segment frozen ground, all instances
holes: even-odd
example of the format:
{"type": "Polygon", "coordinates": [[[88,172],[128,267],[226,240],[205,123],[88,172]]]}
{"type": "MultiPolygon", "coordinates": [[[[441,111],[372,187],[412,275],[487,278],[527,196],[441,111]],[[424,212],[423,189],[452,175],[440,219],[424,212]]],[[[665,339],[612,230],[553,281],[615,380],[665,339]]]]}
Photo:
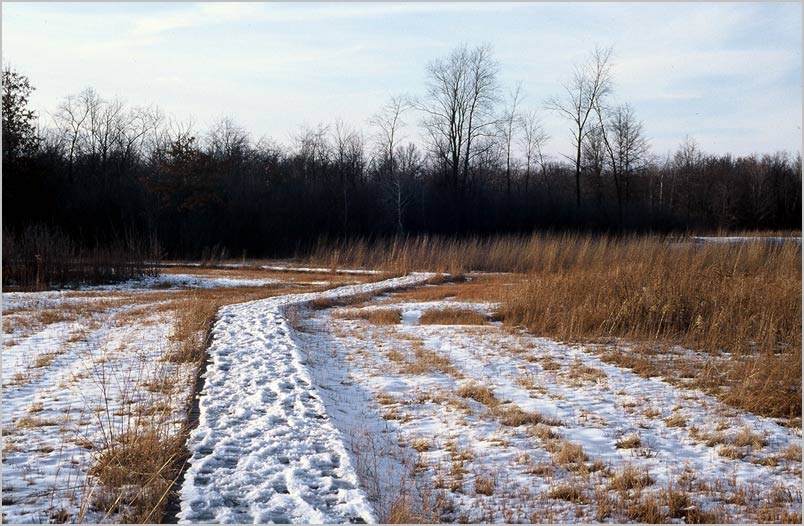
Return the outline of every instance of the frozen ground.
{"type": "Polygon", "coordinates": [[[99,500],[108,496],[89,473],[101,450],[136,426],[137,418],[150,418],[154,428],[172,434],[186,421],[185,406],[193,387],[195,371],[191,365],[171,363],[162,359],[169,350],[175,319],[174,311],[167,307],[171,301],[181,301],[188,289],[294,285],[274,279],[210,278],[205,276],[165,274],[161,276],[112,285],[32,293],[15,292],[3,294],[2,399],[2,422],[3,438],[2,471],[3,521],[18,523],[58,521],[111,522],[119,520],[118,514],[106,516],[96,510],[104,504],[99,500]]]}
{"type": "Polygon", "coordinates": [[[95,319],[50,323],[24,338],[9,340],[5,333],[2,354],[3,384],[2,410],[3,444],[2,474],[3,521],[13,523],[64,521],[104,522],[116,520],[93,510],[93,499],[100,494],[88,473],[97,450],[132,427],[136,415],[157,407],[162,426],[176,427],[184,420],[183,404],[173,399],[174,393],[188,392],[193,382],[187,367],[158,360],[166,349],[172,322],[166,314],[158,312],[132,323],[125,317],[130,308],[122,307],[90,315],[95,319]],[[148,390],[147,383],[156,378],[167,378],[176,391],[166,392],[148,390]]]}
{"type": "MultiPolygon", "coordinates": [[[[216,264],[206,265],[207,268],[250,269],[254,269],[287,272],[320,273],[327,273],[332,272],[332,267],[315,267],[299,266],[292,263],[259,264],[247,263],[220,263],[216,264]]],[[[381,275],[385,271],[366,269],[351,269],[339,268],[335,270],[335,274],[358,275],[381,275]]],[[[165,267],[201,267],[201,263],[171,262],[164,262],[159,265],[165,267]]]]}
{"type": "MultiPolygon", "coordinates": [[[[423,505],[431,520],[486,522],[588,522],[593,521],[628,522],[630,512],[613,504],[619,496],[636,502],[652,494],[662,503],[672,490],[683,490],[689,500],[679,509],[664,511],[674,523],[697,512],[718,512],[731,523],[770,519],[771,509],[801,513],[801,430],[782,427],[772,420],[737,411],[700,392],[677,388],[657,378],[646,380],[625,369],[606,364],[586,349],[509,331],[495,324],[468,326],[419,325],[418,319],[426,309],[468,305],[450,302],[396,303],[386,301],[381,307],[401,309],[401,325],[379,325],[331,316],[338,308],[320,312],[305,323],[299,341],[309,354],[314,384],[363,469],[358,469],[377,509],[388,514],[391,502],[402,492],[431,496],[423,505]],[[624,471],[649,476],[646,488],[621,490],[624,471]],[[469,395],[471,386],[489,388],[497,402],[480,402],[469,395]],[[583,458],[565,459],[570,444],[581,446],[583,458]],[[448,361],[425,364],[431,352],[448,361]],[[402,489],[406,477],[416,481],[402,489]]],[[[475,304],[477,310],[490,312],[489,304],[475,304]]]]}
{"type": "MultiPolygon", "coordinates": [[[[645,379],[597,358],[598,349],[564,345],[488,322],[481,325],[426,325],[419,322],[426,311],[454,307],[491,314],[494,304],[450,301],[411,302],[391,292],[372,300],[370,295],[423,283],[431,275],[419,274],[307,294],[286,295],[223,307],[214,326],[209,363],[199,401],[199,424],[188,441],[191,457],[180,494],[180,522],[372,522],[393,518],[405,520],[495,522],[636,522],[646,499],[655,498],[669,522],[711,513],[732,523],[774,520],[801,512],[801,430],[731,408],[697,391],[670,385],[659,378],[645,379]],[[401,324],[375,325],[358,317],[362,311],[399,308],[401,324]],[[625,480],[628,473],[642,479],[636,487],[625,480]]],[[[99,447],[113,435],[119,436],[142,407],[165,407],[160,417],[169,429],[184,421],[184,396],[193,388],[190,370],[158,359],[165,353],[172,322],[161,310],[154,290],[173,293],[186,286],[203,287],[220,278],[167,278],[165,289],[97,289],[87,293],[58,292],[4,294],[3,359],[3,521],[8,522],[74,521],[111,522],[119,519],[92,511],[93,483],[87,472],[99,447]],[[63,307],[83,309],[81,317],[22,324],[27,313],[47,313],[63,307]],[[152,298],[149,309],[124,303],[134,293],[152,298]],[[153,378],[168,378],[173,390],[152,389],[153,378]],[[136,324],[129,316],[138,307],[136,324]]]]}

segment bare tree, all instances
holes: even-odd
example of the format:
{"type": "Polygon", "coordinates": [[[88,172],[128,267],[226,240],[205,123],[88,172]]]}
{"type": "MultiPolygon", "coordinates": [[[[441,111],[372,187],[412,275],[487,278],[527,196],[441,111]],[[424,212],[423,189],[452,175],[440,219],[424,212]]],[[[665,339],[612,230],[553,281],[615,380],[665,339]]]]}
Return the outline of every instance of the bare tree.
{"type": "Polygon", "coordinates": [[[80,97],[76,95],[71,95],[66,98],[58,107],[53,117],[56,126],[62,136],[67,149],[68,177],[71,183],[73,178],[73,169],[75,160],[78,155],[81,144],[81,138],[84,131],[84,124],[90,113],[90,107],[84,103],[89,97],[80,97]]]}
{"type": "Polygon", "coordinates": [[[212,126],[205,139],[206,145],[210,154],[214,159],[221,160],[231,160],[243,157],[250,144],[250,138],[246,130],[235,122],[231,117],[223,117],[216,121],[212,126]]]}
{"type": "Polygon", "coordinates": [[[562,97],[553,98],[548,101],[548,107],[556,111],[572,122],[571,131],[575,153],[574,158],[568,155],[567,158],[574,161],[575,167],[576,197],[576,205],[579,209],[581,203],[580,180],[583,143],[593,124],[590,120],[593,116],[595,109],[609,93],[611,89],[611,66],[610,62],[613,52],[611,48],[603,48],[597,47],[585,63],[581,65],[576,65],[572,79],[564,85],[565,93],[562,97]]]}
{"type": "Polygon", "coordinates": [[[403,113],[410,109],[408,104],[402,97],[392,97],[386,105],[370,119],[370,124],[377,129],[376,146],[380,152],[380,171],[382,183],[394,207],[398,235],[404,232],[403,216],[404,210],[408,203],[409,197],[405,191],[404,171],[398,169],[398,162],[395,157],[395,153],[402,139],[401,132],[406,123],[402,119],[403,113]]]}
{"type": "Polygon", "coordinates": [[[595,204],[598,209],[602,209],[603,204],[604,182],[604,172],[607,161],[607,156],[605,132],[604,128],[599,125],[592,125],[589,129],[585,136],[582,148],[582,158],[583,168],[588,174],[594,194],[595,204]]]}
{"type": "Polygon", "coordinates": [[[543,148],[549,138],[543,129],[538,114],[534,111],[530,111],[522,115],[521,121],[522,133],[519,143],[525,158],[525,181],[524,190],[527,193],[534,163],[538,164],[540,172],[544,180],[548,194],[550,193],[549,177],[547,177],[546,160],[543,152],[543,148]]]}
{"type": "Polygon", "coordinates": [[[416,107],[426,114],[422,123],[429,139],[432,152],[442,163],[449,177],[449,181],[455,193],[463,193],[470,176],[470,164],[473,157],[479,153],[475,147],[480,137],[491,135],[495,124],[494,106],[498,99],[499,88],[497,79],[498,65],[492,54],[492,48],[488,45],[470,48],[465,45],[456,49],[446,57],[431,62],[428,67],[427,95],[425,101],[416,107]]]}
{"type": "Polygon", "coordinates": [[[685,201],[685,221],[689,223],[692,211],[692,206],[693,196],[696,190],[693,186],[696,173],[700,173],[704,160],[704,156],[694,138],[687,136],[673,157],[672,163],[673,167],[670,194],[670,209],[674,207],[677,181],[681,183],[685,201]]]}
{"type": "Polygon", "coordinates": [[[596,109],[601,137],[607,153],[616,193],[620,225],[622,226],[625,219],[625,212],[630,199],[631,183],[633,173],[644,165],[647,160],[649,149],[648,141],[644,136],[642,123],[637,120],[632,108],[627,104],[615,107],[608,119],[604,117],[604,110],[599,104],[596,109]]]}
{"type": "Polygon", "coordinates": [[[349,191],[362,181],[365,171],[366,162],[363,136],[361,132],[350,128],[347,124],[339,120],[335,124],[333,135],[333,146],[334,162],[338,178],[339,187],[342,199],[342,223],[343,233],[347,232],[349,220],[349,191]]]}
{"type": "Polygon", "coordinates": [[[522,127],[522,118],[518,112],[518,108],[521,98],[521,84],[518,84],[516,88],[509,94],[506,104],[502,114],[497,123],[498,130],[504,149],[505,161],[506,195],[509,202],[511,195],[512,163],[512,151],[515,133],[522,127]]]}

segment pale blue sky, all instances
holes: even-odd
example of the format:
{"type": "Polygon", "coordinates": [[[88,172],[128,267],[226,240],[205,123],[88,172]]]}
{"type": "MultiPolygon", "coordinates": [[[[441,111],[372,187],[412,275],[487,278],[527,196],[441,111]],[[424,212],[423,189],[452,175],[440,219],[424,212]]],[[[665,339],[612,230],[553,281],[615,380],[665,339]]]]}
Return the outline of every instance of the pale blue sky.
{"type": "MultiPolygon", "coordinates": [[[[44,116],[65,96],[90,86],[106,97],[118,96],[133,105],[154,103],[180,119],[193,115],[200,130],[222,115],[230,115],[256,137],[267,136],[286,143],[301,124],[330,123],[339,118],[357,127],[368,128],[367,120],[392,94],[422,95],[427,61],[445,54],[461,43],[491,43],[501,64],[501,82],[510,87],[521,81],[526,97],[524,105],[542,111],[545,128],[552,137],[547,149],[553,154],[566,150],[570,141],[566,123],[543,108],[545,99],[561,92],[561,85],[571,74],[573,63],[582,60],[596,44],[615,47],[615,100],[632,104],[643,123],[656,153],[663,154],[691,135],[706,151],[739,153],[802,150],[802,9],[800,3],[498,3],[198,4],[182,3],[38,4],[2,3],[2,60],[29,76],[36,89],[31,105],[44,116]]],[[[416,137],[414,116],[407,136],[416,137]]]]}

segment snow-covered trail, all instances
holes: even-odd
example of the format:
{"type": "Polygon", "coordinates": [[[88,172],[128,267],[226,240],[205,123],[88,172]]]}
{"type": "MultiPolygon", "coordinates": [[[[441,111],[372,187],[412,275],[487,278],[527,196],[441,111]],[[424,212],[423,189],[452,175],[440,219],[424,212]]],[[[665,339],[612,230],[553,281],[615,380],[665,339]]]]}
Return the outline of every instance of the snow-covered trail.
{"type": "Polygon", "coordinates": [[[412,274],[379,282],[341,287],[320,293],[288,295],[223,307],[213,328],[209,353],[211,361],[205,374],[205,384],[200,394],[198,427],[191,433],[188,444],[191,456],[180,493],[181,509],[178,515],[180,522],[283,523],[375,522],[373,511],[362,491],[339,432],[332,423],[316,391],[285,314],[286,308],[319,299],[336,299],[418,284],[430,278],[432,274],[412,274]]]}

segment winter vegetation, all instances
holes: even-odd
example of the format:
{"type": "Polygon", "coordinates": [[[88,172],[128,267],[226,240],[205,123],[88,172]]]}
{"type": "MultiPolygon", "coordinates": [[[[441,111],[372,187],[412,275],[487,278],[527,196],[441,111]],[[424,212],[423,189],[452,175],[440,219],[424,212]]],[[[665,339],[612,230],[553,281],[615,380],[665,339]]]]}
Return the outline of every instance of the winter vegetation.
{"type": "Polygon", "coordinates": [[[664,156],[652,150],[649,131],[615,86],[613,48],[595,47],[546,101],[531,100],[525,84],[506,85],[493,46],[463,44],[423,65],[426,81],[419,93],[393,95],[366,123],[303,125],[287,144],[258,137],[226,116],[204,131],[153,106],[140,106],[87,89],[64,97],[45,117],[28,108],[37,80],[8,65],[3,70],[2,433],[2,521],[12,523],[766,523],[802,523],[802,355],[801,154],[796,152],[738,155],[704,153],[692,137],[664,156]],[[550,156],[543,120],[547,114],[561,118],[573,141],[566,152],[550,156]]]}

